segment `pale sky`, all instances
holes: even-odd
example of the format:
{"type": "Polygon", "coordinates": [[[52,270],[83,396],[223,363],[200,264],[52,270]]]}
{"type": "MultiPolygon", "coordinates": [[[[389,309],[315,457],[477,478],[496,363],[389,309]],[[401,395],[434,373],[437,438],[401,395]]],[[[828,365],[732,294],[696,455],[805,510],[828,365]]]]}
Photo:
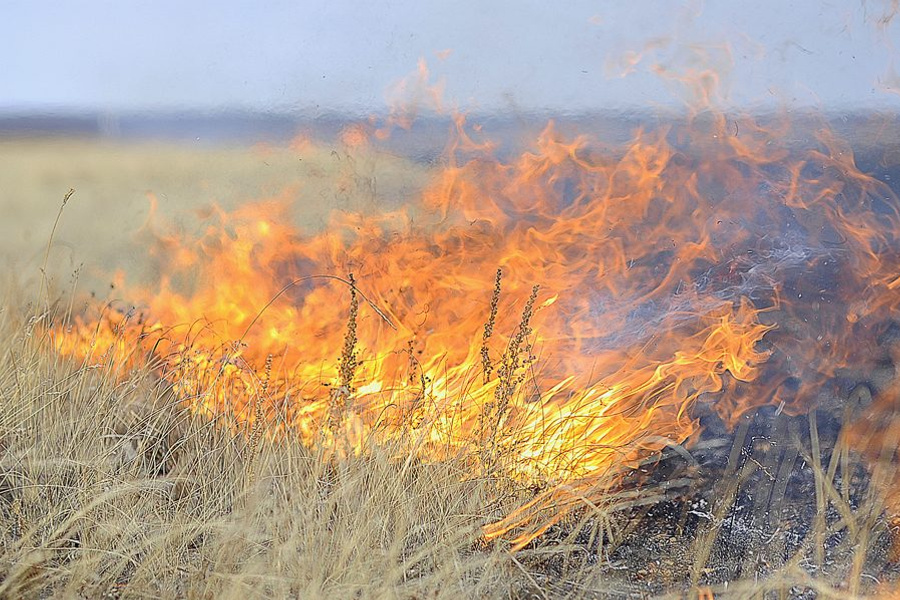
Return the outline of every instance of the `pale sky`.
{"type": "Polygon", "coordinates": [[[883,22],[891,0],[795,0],[716,1],[578,0],[543,2],[520,0],[382,0],[200,1],[0,0],[0,112],[192,110],[323,111],[380,112],[390,103],[387,91],[425,59],[435,81],[444,80],[447,103],[469,111],[528,110],[555,112],[674,104],[681,93],[653,71],[656,63],[674,72],[714,68],[722,77],[723,104],[753,106],[785,103],[839,110],[854,107],[900,109],[900,17],[883,22]],[[641,58],[627,77],[619,77],[632,59],[641,58]]]}

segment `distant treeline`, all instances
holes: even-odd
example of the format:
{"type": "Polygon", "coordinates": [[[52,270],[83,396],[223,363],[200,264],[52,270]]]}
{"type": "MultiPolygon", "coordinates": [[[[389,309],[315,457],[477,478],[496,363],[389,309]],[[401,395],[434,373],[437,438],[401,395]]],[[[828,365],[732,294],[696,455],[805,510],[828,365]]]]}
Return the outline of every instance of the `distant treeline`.
{"type": "MultiPolygon", "coordinates": [[[[104,113],[0,113],[0,139],[46,137],[71,137],[131,141],[168,141],[197,144],[248,144],[261,143],[286,144],[299,135],[324,143],[335,143],[346,126],[356,123],[374,123],[377,128],[382,119],[337,113],[297,114],[220,111],[216,112],[157,112],[118,114],[104,113]]],[[[537,135],[551,119],[564,137],[586,134],[605,145],[614,146],[628,141],[637,128],[653,129],[661,124],[676,124],[686,119],[682,114],[612,110],[587,113],[556,114],[515,112],[470,115],[467,122],[479,125],[480,133],[501,144],[500,153],[517,151],[532,144],[537,135]]],[[[900,115],[880,113],[826,113],[828,125],[857,149],[867,151],[900,147],[900,115]]],[[[383,148],[422,160],[433,160],[441,155],[455,125],[450,115],[419,116],[410,130],[394,128],[391,135],[380,143],[383,148]]],[[[822,125],[822,115],[811,112],[795,111],[790,113],[760,113],[751,117],[758,121],[777,120],[787,116],[797,125],[794,132],[805,131],[811,133],[822,125]]],[[[740,135],[739,123],[749,117],[735,113],[734,135],[740,135]]]]}

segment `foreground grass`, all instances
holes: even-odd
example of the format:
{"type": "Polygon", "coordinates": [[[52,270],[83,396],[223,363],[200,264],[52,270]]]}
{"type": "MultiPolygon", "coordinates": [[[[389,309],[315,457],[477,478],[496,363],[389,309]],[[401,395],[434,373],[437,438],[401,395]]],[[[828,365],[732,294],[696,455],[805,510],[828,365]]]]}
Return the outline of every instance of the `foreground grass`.
{"type": "Polygon", "coordinates": [[[469,478],[453,463],[425,465],[413,460],[396,460],[396,448],[372,448],[361,458],[329,459],[286,438],[249,448],[243,435],[185,413],[166,392],[165,385],[146,373],[121,374],[111,364],[70,365],[46,352],[35,322],[21,319],[7,303],[0,315],[0,597],[184,597],[188,598],[311,597],[509,597],[522,585],[512,558],[498,548],[477,550],[480,525],[498,509],[494,482],[469,478]]]}
{"type": "Polygon", "coordinates": [[[530,496],[504,480],[473,476],[464,458],[425,465],[398,447],[370,447],[360,456],[338,458],[284,436],[275,440],[254,436],[226,421],[213,422],[188,413],[149,368],[127,373],[102,358],[86,365],[63,361],[50,351],[46,310],[36,319],[20,309],[22,294],[0,300],[0,598],[635,598],[674,590],[674,597],[708,597],[712,594],[741,598],[792,597],[846,598],[877,590],[890,595],[895,588],[869,574],[872,555],[884,567],[885,527],[876,504],[844,501],[817,459],[790,474],[804,454],[800,440],[790,459],[781,454],[782,438],[766,452],[756,452],[745,427],[737,433],[728,463],[715,483],[697,481],[699,491],[684,491],[674,505],[662,490],[669,484],[648,484],[629,496],[637,510],[584,511],[518,554],[508,553],[506,542],[484,543],[481,526],[508,513],[530,496]],[[798,538],[771,514],[793,506],[783,499],[790,478],[809,473],[819,513],[796,513],[802,521],[815,520],[798,538]],[[760,501],[767,487],[782,488],[776,505],[760,501]],[[681,516],[652,517],[667,505],[683,507],[681,516]]]}

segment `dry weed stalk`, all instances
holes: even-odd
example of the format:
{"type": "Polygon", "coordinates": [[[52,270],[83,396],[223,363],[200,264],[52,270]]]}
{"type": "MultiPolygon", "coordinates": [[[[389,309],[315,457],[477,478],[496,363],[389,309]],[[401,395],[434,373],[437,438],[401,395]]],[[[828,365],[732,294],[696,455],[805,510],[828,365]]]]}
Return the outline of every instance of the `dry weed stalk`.
{"type": "Polygon", "coordinates": [[[480,351],[483,369],[483,380],[486,385],[489,382],[493,371],[493,365],[490,359],[488,347],[488,343],[493,333],[496,319],[501,288],[502,269],[498,268],[495,275],[494,286],[491,298],[489,317],[484,326],[481,349],[480,351]]]}
{"type": "Polygon", "coordinates": [[[498,411],[498,418],[502,418],[508,408],[510,400],[525,377],[524,371],[520,371],[520,366],[526,366],[535,360],[532,350],[530,321],[533,315],[534,307],[539,289],[539,285],[534,285],[524,308],[515,334],[507,348],[498,371],[499,384],[495,391],[495,401],[498,411]]]}
{"type": "Polygon", "coordinates": [[[47,296],[44,310],[49,312],[50,304],[50,293],[47,272],[47,268],[54,237],[58,228],[64,210],[68,202],[75,192],[75,188],[70,188],[63,198],[54,222],[48,241],[42,265],[40,269],[41,277],[37,300],[39,304],[42,296],[46,291],[47,296]]]}
{"type": "Polygon", "coordinates": [[[350,284],[350,307],[342,352],[339,361],[339,386],[331,392],[329,397],[328,428],[334,431],[338,429],[343,421],[347,406],[355,392],[353,382],[358,364],[358,357],[356,347],[357,341],[357,322],[359,303],[354,277],[352,273],[347,276],[350,284]]]}
{"type": "Polygon", "coordinates": [[[254,419],[252,426],[248,443],[248,455],[246,461],[248,487],[253,484],[255,476],[254,468],[256,459],[258,454],[259,445],[265,426],[265,415],[262,405],[263,401],[268,398],[268,390],[271,377],[271,372],[273,356],[269,353],[266,358],[264,372],[264,377],[254,403],[254,419]]]}
{"type": "MultiPolygon", "coordinates": [[[[532,342],[529,339],[533,331],[530,324],[540,286],[534,285],[524,307],[514,335],[508,344],[497,370],[498,383],[494,391],[494,398],[484,406],[479,427],[481,439],[487,438],[491,441],[483,458],[486,465],[494,465],[497,460],[499,435],[504,421],[509,411],[510,404],[515,394],[525,377],[525,368],[534,361],[532,342]]],[[[499,277],[495,289],[495,295],[499,295],[499,277]]]]}
{"type": "Polygon", "coordinates": [[[415,355],[414,340],[409,340],[407,351],[409,358],[408,368],[409,370],[407,381],[409,386],[416,386],[413,398],[409,408],[405,416],[405,423],[414,429],[418,429],[421,425],[425,418],[425,401],[428,396],[428,386],[431,382],[431,378],[426,375],[421,364],[415,355]]]}

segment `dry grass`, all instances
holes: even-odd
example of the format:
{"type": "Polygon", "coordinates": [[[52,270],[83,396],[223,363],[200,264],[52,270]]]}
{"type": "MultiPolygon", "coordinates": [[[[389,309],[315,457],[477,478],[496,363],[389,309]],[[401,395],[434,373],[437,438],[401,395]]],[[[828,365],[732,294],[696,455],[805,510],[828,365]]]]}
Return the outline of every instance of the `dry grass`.
{"type": "Polygon", "coordinates": [[[18,270],[24,261],[39,265],[61,195],[70,188],[77,189],[57,236],[51,256],[61,278],[83,263],[80,282],[102,293],[114,269],[126,269],[130,282],[152,280],[158,266],[136,248],[135,235],[146,223],[150,210],[149,194],[156,198],[158,215],[165,222],[175,223],[190,231],[198,226],[198,216],[213,203],[228,211],[247,201],[290,196],[292,216],[300,229],[314,232],[324,227],[331,210],[368,211],[396,207],[424,184],[429,169],[406,159],[381,152],[345,148],[338,144],[283,148],[197,147],[161,142],[130,144],[120,142],[46,138],[0,140],[0,262],[18,270]]]}
{"type": "MultiPolygon", "coordinates": [[[[846,598],[891,587],[871,573],[884,567],[886,525],[881,515],[881,491],[873,486],[854,496],[849,486],[853,450],[819,433],[816,419],[781,419],[768,449],[756,448],[749,423],[734,434],[731,454],[715,481],[678,472],[665,481],[623,491],[607,508],[581,511],[519,554],[509,554],[505,542],[484,543],[480,528],[531,498],[534,492],[510,486],[510,481],[472,474],[473,456],[426,465],[400,447],[369,447],[361,456],[338,457],[285,436],[273,440],[258,426],[246,430],[223,420],[214,423],[188,413],[149,366],[133,373],[102,359],[84,365],[61,360],[51,350],[45,326],[64,321],[75,294],[54,283],[44,288],[36,261],[16,260],[35,280],[23,288],[10,276],[0,288],[0,598],[533,598],[630,597],[672,592],[674,596],[803,597],[846,598]],[[817,516],[796,540],[785,535],[777,515],[798,472],[808,473],[817,516]],[[729,544],[741,518],[760,527],[726,577],[721,575],[723,562],[734,561],[729,544]],[[651,508],[672,501],[684,507],[674,535],[654,524],[651,508]],[[669,494],[676,479],[696,488],[669,494]],[[702,509],[692,503],[692,496],[711,499],[702,509]]],[[[54,181],[60,185],[22,220],[47,237],[59,195],[78,180],[54,181]]],[[[64,240],[95,237],[104,220],[83,217],[84,205],[60,229],[64,240]]],[[[76,244],[82,259],[128,267],[106,254],[126,245],[126,235],[96,245],[76,244]]],[[[526,309],[519,342],[496,376],[511,378],[521,370],[518,355],[527,356],[528,313],[526,309]]],[[[39,245],[8,238],[2,256],[44,256],[39,245]]],[[[150,150],[142,149],[107,168],[97,162],[97,179],[150,150]]],[[[321,172],[322,188],[334,192],[342,170],[321,172]]],[[[50,258],[56,274],[67,267],[55,249],[50,258]]],[[[71,201],[100,202],[88,188],[71,201]]],[[[372,158],[372,178],[383,178],[381,159],[372,158]]],[[[354,347],[348,342],[342,363],[349,368],[354,347]]],[[[32,180],[25,195],[47,192],[32,180]]],[[[486,314],[485,339],[492,334],[492,314],[486,314]]],[[[81,156],[104,156],[108,150],[93,148],[81,156]]],[[[15,204],[16,194],[4,188],[6,204],[15,204]]],[[[46,146],[31,158],[46,160],[46,146]]],[[[73,178],[93,172],[82,165],[73,178]]]]}
{"type": "Polygon", "coordinates": [[[138,272],[148,269],[132,256],[133,236],[148,216],[147,191],[155,194],[166,218],[189,218],[189,211],[214,201],[226,209],[247,200],[298,188],[295,219],[309,230],[318,228],[332,208],[365,209],[376,197],[402,198],[421,182],[422,168],[392,156],[342,153],[341,148],[197,150],[157,145],[129,147],[64,140],[39,140],[0,143],[4,184],[0,197],[3,212],[0,254],[15,270],[38,276],[59,194],[48,192],[62,180],[79,189],[53,242],[49,268],[55,293],[48,293],[42,281],[19,292],[11,276],[0,291],[0,434],[0,597],[358,597],[487,597],[508,595],[521,584],[512,560],[499,547],[486,551],[479,546],[480,525],[499,514],[490,481],[474,478],[459,464],[425,465],[393,448],[371,447],[364,456],[338,459],[285,438],[274,440],[190,415],[149,368],[128,374],[108,362],[75,365],[56,358],[43,331],[50,319],[65,320],[65,308],[52,315],[48,305],[69,306],[55,282],[78,261],[87,260],[99,274],[114,267],[138,272]]]}
{"type": "Polygon", "coordinates": [[[814,468],[815,504],[828,508],[790,552],[772,543],[750,538],[750,564],[727,567],[745,576],[722,579],[715,574],[729,558],[727,547],[740,506],[764,491],[759,474],[777,471],[788,459],[780,454],[747,454],[747,427],[740,428],[723,478],[709,490],[712,502],[698,528],[685,527],[677,539],[664,535],[664,554],[658,556],[659,530],[643,509],[667,501],[666,482],[624,492],[608,508],[580,512],[523,551],[510,555],[504,542],[484,543],[480,529],[530,497],[523,489],[511,494],[509,481],[471,474],[471,456],[427,465],[397,446],[368,447],[361,456],[341,457],[284,436],[274,439],[223,420],[214,422],[189,414],[149,368],[126,374],[108,361],[77,365],[55,357],[41,328],[53,317],[47,312],[36,318],[16,308],[27,294],[14,293],[0,304],[0,598],[619,598],[669,590],[695,597],[706,592],[738,598],[796,597],[846,598],[876,588],[870,558],[884,555],[885,524],[879,516],[879,494],[873,488],[861,504],[846,497],[794,427],[783,438],[795,437],[796,453],[814,468]],[[638,552],[631,565],[616,554],[623,547],[638,552]],[[673,563],[647,575],[647,565],[673,563]],[[746,578],[765,563],[764,577],[746,578]],[[639,554],[645,542],[650,556],[639,554]]]}
{"type": "Polygon", "coordinates": [[[469,477],[458,463],[424,465],[394,448],[372,447],[363,456],[338,459],[304,447],[289,438],[259,440],[255,454],[245,433],[188,415],[149,372],[121,373],[111,364],[72,365],[59,360],[46,350],[46,339],[7,302],[0,315],[0,490],[0,597],[185,597],[189,598],[258,597],[327,597],[380,598],[508,596],[520,585],[511,559],[498,548],[478,550],[479,526],[492,516],[492,481],[469,477]],[[252,457],[255,478],[246,477],[252,457]]]}

